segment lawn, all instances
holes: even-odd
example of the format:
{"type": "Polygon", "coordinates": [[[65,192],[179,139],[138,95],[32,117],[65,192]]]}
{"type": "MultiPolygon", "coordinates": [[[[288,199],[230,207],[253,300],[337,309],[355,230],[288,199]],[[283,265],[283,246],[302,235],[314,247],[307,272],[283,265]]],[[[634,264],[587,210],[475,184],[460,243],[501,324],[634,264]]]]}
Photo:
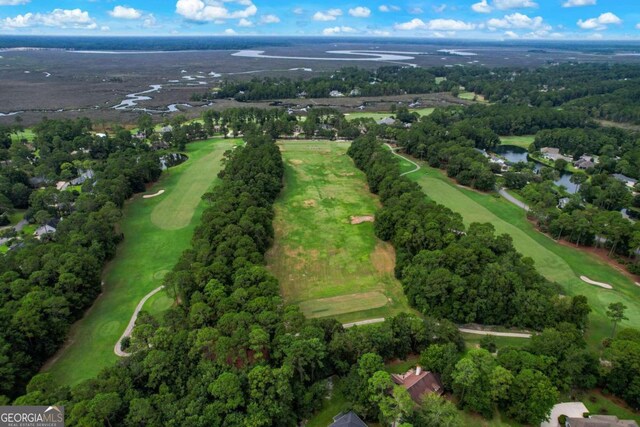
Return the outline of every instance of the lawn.
{"type": "MultiPolygon", "coordinates": [[[[85,379],[95,377],[101,369],[114,363],[117,358],[113,351],[114,346],[125,328],[138,302],[149,292],[161,285],[163,276],[174,266],[183,250],[188,248],[195,227],[199,222],[206,203],[198,199],[217,179],[223,153],[238,141],[217,139],[193,143],[187,146],[188,161],[164,172],[160,180],[149,189],[147,193],[152,194],[161,189],[166,191],[163,195],[145,200],[139,195],[126,204],[121,228],[126,238],[119,247],[115,258],[106,268],[103,275],[106,289],[83,318],[74,324],[69,336],[70,345],[59,352],[46,368],[54,376],[57,384],[74,384],[85,379]],[[182,194],[190,194],[191,212],[187,213],[184,206],[167,204],[164,200],[184,201],[182,194]],[[168,220],[163,220],[157,211],[161,205],[168,220]],[[170,227],[159,227],[154,218],[162,224],[174,224],[170,227]],[[180,218],[181,227],[176,226],[175,218],[180,218]]],[[[158,314],[170,306],[173,302],[161,291],[148,301],[148,312],[158,314]]]]}
{"type": "MultiPolygon", "coordinates": [[[[354,113],[346,113],[345,116],[348,121],[363,118],[370,118],[376,120],[380,120],[395,115],[391,112],[356,112],[354,113]]],[[[410,109],[409,112],[417,112],[421,116],[426,116],[432,114],[435,108],[423,108],[421,109],[410,109]]]]}
{"type": "Polygon", "coordinates": [[[526,149],[533,143],[535,139],[535,135],[526,135],[522,136],[501,136],[500,139],[502,145],[508,145],[517,146],[526,149]]]}
{"type": "Polygon", "coordinates": [[[484,97],[483,95],[472,92],[465,91],[458,94],[458,98],[465,100],[475,101],[478,102],[483,103],[487,102],[484,97]]]}
{"type": "Polygon", "coordinates": [[[592,349],[598,350],[602,340],[610,335],[612,325],[605,313],[608,305],[613,302],[623,302],[628,308],[626,312],[629,320],[623,322],[622,326],[640,327],[640,287],[636,286],[630,278],[595,256],[574,248],[561,245],[542,233],[538,232],[526,218],[524,212],[504,199],[492,194],[484,194],[458,186],[439,170],[423,165],[421,170],[407,176],[419,183],[427,196],[461,214],[466,224],[473,222],[487,222],[492,223],[498,233],[507,233],[512,237],[515,247],[523,254],[533,259],[539,272],[549,279],[562,285],[563,289],[570,295],[582,294],[586,295],[593,310],[590,316],[590,325],[586,337],[592,349]],[[578,278],[583,274],[595,280],[612,284],[614,290],[608,290],[586,284],[578,278]]]}
{"type": "Polygon", "coordinates": [[[35,135],[32,129],[30,128],[25,128],[23,132],[19,132],[17,135],[13,134],[11,135],[12,141],[20,141],[24,139],[25,139],[29,142],[30,142],[34,141],[35,135]]]}
{"type": "Polygon", "coordinates": [[[277,238],[267,256],[268,267],[280,281],[281,291],[287,302],[299,304],[307,317],[335,317],[343,323],[378,317],[386,317],[407,310],[407,302],[400,284],[394,277],[395,252],[392,246],[376,239],[371,221],[353,225],[349,217],[374,215],[380,204],[369,191],[363,173],[358,170],[346,153],[350,143],[290,141],[280,143],[285,163],[285,187],[275,205],[276,215],[274,223],[277,238]]]}

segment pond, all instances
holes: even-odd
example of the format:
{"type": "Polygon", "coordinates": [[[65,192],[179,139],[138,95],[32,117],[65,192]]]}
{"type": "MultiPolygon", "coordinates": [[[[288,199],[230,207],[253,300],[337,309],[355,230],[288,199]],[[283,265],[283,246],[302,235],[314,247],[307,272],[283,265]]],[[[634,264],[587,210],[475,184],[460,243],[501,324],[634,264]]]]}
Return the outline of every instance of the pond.
{"type": "MultiPolygon", "coordinates": [[[[545,165],[536,161],[533,159],[529,158],[527,149],[510,145],[501,145],[492,150],[497,154],[505,158],[508,162],[513,163],[533,161],[535,164],[534,171],[539,172],[545,165]]],[[[570,181],[572,173],[568,172],[562,172],[558,180],[554,181],[555,184],[559,186],[564,186],[569,194],[575,194],[578,190],[578,186],[570,181]]]]}

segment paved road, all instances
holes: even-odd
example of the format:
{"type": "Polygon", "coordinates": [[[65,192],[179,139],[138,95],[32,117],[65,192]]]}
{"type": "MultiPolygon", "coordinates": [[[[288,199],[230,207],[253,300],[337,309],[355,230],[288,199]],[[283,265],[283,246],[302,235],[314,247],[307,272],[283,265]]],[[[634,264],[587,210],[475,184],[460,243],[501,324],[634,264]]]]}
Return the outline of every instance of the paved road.
{"type": "Polygon", "coordinates": [[[472,329],[462,328],[458,328],[460,332],[472,334],[483,335],[489,335],[502,337],[525,338],[530,338],[532,334],[526,333],[519,333],[503,332],[499,332],[483,330],[472,329]]]}
{"type": "Polygon", "coordinates": [[[523,202],[517,199],[509,193],[507,191],[505,188],[501,188],[498,193],[510,202],[517,206],[526,211],[530,210],[529,206],[523,202]]]}
{"type": "Polygon", "coordinates": [[[355,326],[371,324],[380,323],[385,321],[385,318],[373,318],[375,319],[371,319],[360,321],[343,324],[343,328],[349,328],[355,326]]]}
{"type": "Polygon", "coordinates": [[[147,300],[160,291],[164,288],[164,285],[155,289],[145,296],[138,304],[131,318],[127,327],[121,337],[119,338],[114,347],[114,352],[117,356],[122,357],[126,357],[131,355],[131,353],[128,353],[121,350],[120,344],[122,340],[126,337],[130,337],[139,313],[142,309],[147,300]]]}
{"type": "Polygon", "coordinates": [[[399,155],[396,151],[390,144],[386,143],[384,144],[390,149],[393,154],[402,159],[409,162],[415,166],[415,169],[412,170],[407,172],[402,173],[400,176],[402,176],[419,171],[421,168],[418,164],[411,160],[403,156],[399,155]]]}
{"type": "MultiPolygon", "coordinates": [[[[525,338],[530,338],[532,334],[526,333],[504,332],[500,332],[478,329],[471,329],[467,328],[459,327],[459,331],[465,333],[481,335],[489,335],[502,337],[525,338]]],[[[384,322],[386,318],[375,318],[371,319],[343,324],[343,328],[350,328],[354,326],[365,325],[379,323],[384,322]]]]}

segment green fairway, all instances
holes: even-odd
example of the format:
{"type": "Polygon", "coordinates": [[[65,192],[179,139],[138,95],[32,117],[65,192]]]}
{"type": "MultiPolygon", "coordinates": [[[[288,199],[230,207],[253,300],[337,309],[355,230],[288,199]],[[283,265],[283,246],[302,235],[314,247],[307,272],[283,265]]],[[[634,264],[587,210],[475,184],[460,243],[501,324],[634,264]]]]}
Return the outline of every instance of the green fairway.
{"type": "MultiPolygon", "coordinates": [[[[152,194],[163,188],[165,193],[157,197],[146,199],[139,195],[126,204],[121,227],[126,239],[119,247],[115,258],[106,268],[103,277],[105,284],[104,291],[82,320],[73,325],[69,338],[70,345],[59,352],[53,362],[46,367],[58,384],[73,384],[96,375],[101,369],[114,363],[117,358],[113,351],[114,346],[127,325],[138,302],[151,291],[161,285],[164,275],[174,266],[183,250],[188,247],[195,227],[199,222],[205,204],[199,197],[216,181],[224,152],[232,147],[237,141],[220,139],[192,143],[187,146],[188,161],[164,172],[160,180],[147,193],[152,194]],[[186,212],[183,206],[167,204],[165,200],[181,201],[183,194],[190,194],[191,212],[186,212]],[[172,227],[158,227],[156,220],[163,224],[173,223],[172,227]],[[175,226],[175,218],[181,218],[182,228],[175,226]],[[159,212],[164,213],[167,219],[160,217],[159,212]],[[193,181],[184,178],[189,176],[193,181]]],[[[163,291],[150,299],[144,309],[153,314],[159,314],[173,303],[163,291]]]]}
{"type": "Polygon", "coordinates": [[[501,136],[500,139],[502,145],[508,145],[517,146],[526,149],[533,143],[535,139],[535,135],[526,135],[522,136],[501,136]]]}
{"type": "Polygon", "coordinates": [[[351,159],[346,154],[349,143],[289,141],[280,144],[285,162],[285,187],[275,206],[276,212],[275,226],[276,238],[273,246],[267,255],[268,266],[280,281],[283,296],[289,302],[299,304],[307,317],[320,317],[333,316],[344,322],[387,316],[407,310],[407,302],[399,282],[394,278],[395,252],[392,246],[376,239],[371,221],[351,225],[351,217],[374,215],[379,206],[378,202],[369,192],[362,172],[355,168],[351,159]]]}
{"type": "MultiPolygon", "coordinates": [[[[390,112],[357,112],[353,113],[346,113],[345,118],[349,121],[362,118],[370,118],[376,120],[381,120],[388,117],[394,116],[394,113],[390,112]]],[[[435,108],[423,108],[421,109],[410,109],[409,112],[417,112],[421,116],[426,116],[432,114],[435,108]]]]}
{"type": "Polygon", "coordinates": [[[506,233],[512,237],[515,247],[524,255],[533,259],[539,272],[549,279],[562,285],[566,292],[571,295],[580,294],[587,296],[593,311],[590,317],[590,326],[587,332],[587,338],[591,347],[597,349],[603,339],[609,336],[612,326],[605,313],[608,305],[613,302],[623,302],[628,308],[625,314],[630,318],[622,326],[640,327],[640,289],[625,275],[591,254],[569,247],[560,245],[547,236],[537,231],[526,218],[524,211],[504,199],[493,194],[484,194],[458,186],[441,171],[427,166],[422,162],[422,170],[406,176],[420,185],[429,198],[448,207],[462,215],[466,224],[474,222],[490,222],[499,234],[506,233]],[[608,290],[587,284],[580,280],[580,275],[585,275],[594,280],[609,283],[613,286],[613,290],[608,290]]]}

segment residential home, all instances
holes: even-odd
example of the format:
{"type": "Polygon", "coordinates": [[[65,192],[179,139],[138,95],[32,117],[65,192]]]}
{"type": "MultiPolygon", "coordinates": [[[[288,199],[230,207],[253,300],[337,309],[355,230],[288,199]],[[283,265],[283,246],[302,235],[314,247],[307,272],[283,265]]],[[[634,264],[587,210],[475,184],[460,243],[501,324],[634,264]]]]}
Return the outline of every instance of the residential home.
{"type": "Polygon", "coordinates": [[[89,170],[81,172],[80,176],[70,181],[70,185],[74,186],[81,185],[88,180],[94,178],[95,174],[93,170],[89,169],[89,170]]]}
{"type": "Polygon", "coordinates": [[[625,184],[627,187],[634,188],[638,181],[634,179],[621,174],[613,174],[612,177],[621,182],[625,184]]]}
{"type": "Polygon", "coordinates": [[[545,159],[551,160],[556,161],[554,160],[562,159],[568,162],[572,162],[573,159],[571,157],[565,156],[561,154],[559,149],[554,147],[543,147],[540,151],[545,159]]]}
{"type": "Polygon", "coordinates": [[[172,126],[168,125],[170,126],[165,126],[161,128],[159,132],[162,134],[166,134],[167,133],[172,132],[173,129],[172,126]]]}
{"type": "Polygon", "coordinates": [[[376,123],[379,125],[394,125],[396,121],[395,119],[390,117],[386,117],[386,118],[379,120],[376,123]]]}
{"type": "Polygon", "coordinates": [[[566,197],[559,199],[559,201],[557,207],[560,209],[564,209],[570,201],[570,198],[566,197]]]}
{"type": "Polygon", "coordinates": [[[47,224],[40,227],[34,232],[34,236],[38,239],[40,239],[44,236],[50,234],[52,234],[56,232],[56,228],[50,225],[47,224]]]}
{"type": "Polygon", "coordinates": [[[64,191],[69,187],[70,183],[65,181],[60,181],[56,183],[56,189],[59,191],[64,191]]]}
{"type": "Polygon", "coordinates": [[[423,371],[419,366],[414,369],[410,370],[404,374],[392,374],[392,379],[396,385],[400,385],[407,389],[411,397],[416,403],[420,403],[423,394],[434,393],[442,395],[444,391],[442,383],[436,374],[428,371],[423,371]]]}
{"type": "Polygon", "coordinates": [[[578,160],[574,162],[574,166],[577,168],[582,169],[587,169],[593,167],[598,163],[598,159],[594,156],[582,155],[578,160]]]}
{"type": "Polygon", "coordinates": [[[567,418],[565,427],[639,427],[637,422],[632,420],[620,420],[618,417],[609,415],[592,415],[587,418],[567,418]]]}
{"type": "Polygon", "coordinates": [[[344,97],[344,94],[341,92],[336,90],[332,90],[329,95],[331,96],[329,97],[344,97]]]}
{"type": "Polygon", "coordinates": [[[341,413],[337,415],[333,418],[333,423],[328,427],[367,427],[367,424],[362,421],[354,412],[351,411],[346,413],[341,413]]]}

